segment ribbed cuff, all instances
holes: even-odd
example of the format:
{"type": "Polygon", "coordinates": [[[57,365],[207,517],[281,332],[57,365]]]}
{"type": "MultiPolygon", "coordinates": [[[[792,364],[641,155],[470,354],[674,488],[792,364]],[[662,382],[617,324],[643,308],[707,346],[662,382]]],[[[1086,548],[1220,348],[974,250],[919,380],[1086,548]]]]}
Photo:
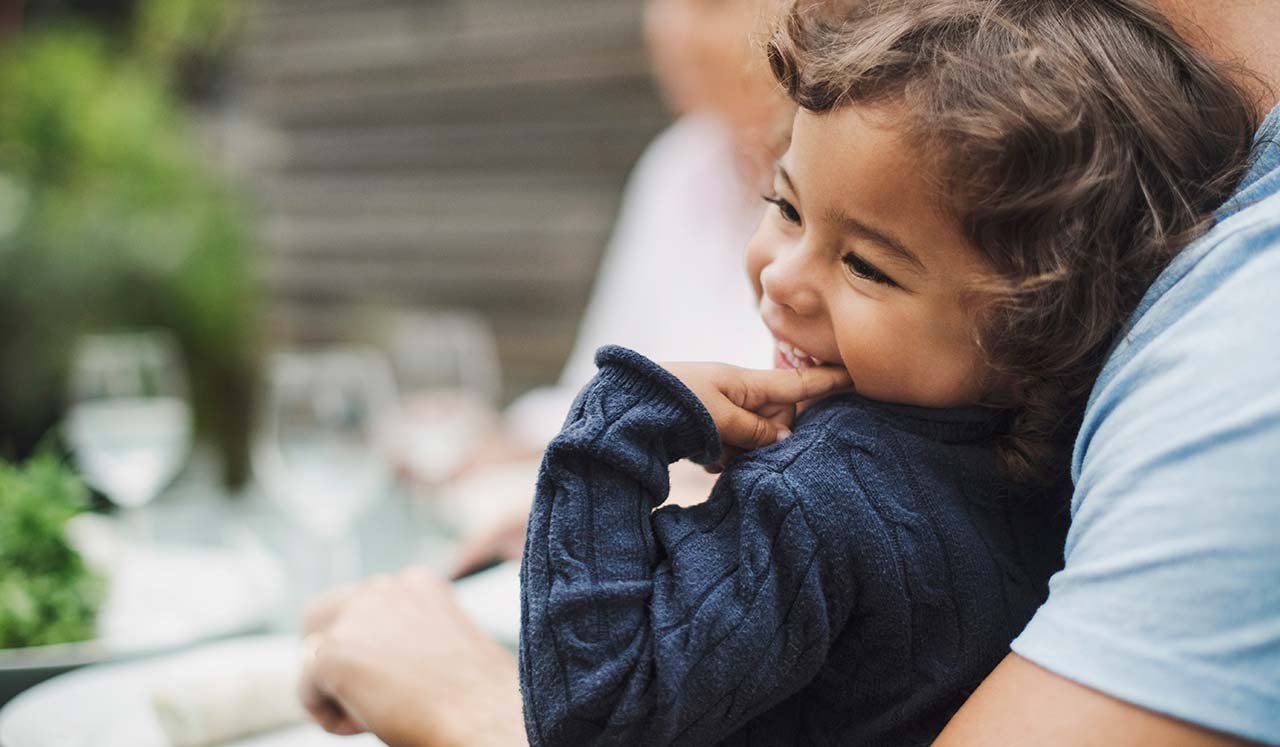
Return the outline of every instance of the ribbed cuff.
{"type": "Polygon", "coordinates": [[[639,353],[621,346],[611,345],[600,348],[595,355],[595,362],[600,371],[599,375],[617,390],[628,392],[653,405],[664,409],[674,416],[678,425],[664,440],[674,461],[686,457],[700,464],[712,464],[721,458],[721,442],[713,419],[703,403],[686,385],[664,368],[639,353]]]}

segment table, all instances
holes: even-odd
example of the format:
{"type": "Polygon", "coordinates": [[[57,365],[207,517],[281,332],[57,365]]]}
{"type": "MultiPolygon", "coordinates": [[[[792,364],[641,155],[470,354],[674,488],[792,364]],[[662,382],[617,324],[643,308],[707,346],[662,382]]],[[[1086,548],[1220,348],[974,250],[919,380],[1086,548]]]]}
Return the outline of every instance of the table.
{"type": "MultiPolygon", "coordinates": [[[[296,635],[307,601],[326,586],[321,544],[306,536],[254,486],[239,495],[228,495],[215,481],[211,462],[197,459],[171,489],[147,508],[148,522],[157,540],[215,546],[252,541],[278,557],[287,579],[277,612],[262,623],[263,632],[296,635]]],[[[401,487],[389,491],[353,528],[361,544],[360,575],[393,571],[415,563],[441,570],[451,557],[457,538],[448,526],[401,487]]],[[[186,655],[167,652],[162,656],[136,661],[90,666],[66,681],[70,688],[92,694],[96,702],[106,693],[132,708],[124,722],[152,739],[155,735],[138,687],[124,688],[125,683],[147,678],[148,673],[186,655]],[[105,681],[119,677],[119,688],[105,681]]],[[[487,580],[477,577],[471,590],[483,595],[503,597],[498,612],[504,619],[513,615],[518,626],[518,598],[513,598],[514,570],[509,565],[504,574],[492,574],[487,580]]],[[[250,739],[246,744],[274,747],[279,745],[312,745],[329,744],[315,727],[299,727],[289,732],[250,739]]],[[[75,734],[75,721],[96,713],[100,721],[110,715],[102,707],[79,709],[81,716],[56,725],[75,734]]],[[[51,701],[54,711],[65,708],[65,692],[51,701]]],[[[48,737],[31,737],[33,747],[46,747],[48,737]]],[[[66,742],[53,739],[61,747],[82,743],[98,745],[98,741],[66,742]]],[[[41,708],[49,709],[51,699],[42,697],[41,708]]],[[[26,742],[2,747],[29,747],[26,742]]],[[[203,649],[188,653],[204,656],[203,649]]]]}
{"type": "MultiPolygon", "coordinates": [[[[217,481],[216,461],[198,452],[180,478],[167,492],[145,508],[145,520],[156,542],[197,548],[246,549],[274,558],[284,576],[284,583],[270,586],[284,590],[269,616],[247,618],[260,621],[253,629],[233,628],[225,632],[297,632],[307,601],[329,585],[324,545],[310,538],[253,485],[238,495],[230,495],[217,481]]],[[[411,564],[423,564],[440,569],[450,558],[457,538],[439,521],[435,520],[404,488],[395,487],[352,527],[361,544],[360,574],[392,571],[411,564]]],[[[82,665],[102,661],[107,652],[95,645],[74,645],[66,651],[45,651],[40,663],[0,671],[0,706],[23,690],[43,680],[82,665]]],[[[142,653],[173,651],[172,646],[153,647],[141,645],[142,653]]]]}

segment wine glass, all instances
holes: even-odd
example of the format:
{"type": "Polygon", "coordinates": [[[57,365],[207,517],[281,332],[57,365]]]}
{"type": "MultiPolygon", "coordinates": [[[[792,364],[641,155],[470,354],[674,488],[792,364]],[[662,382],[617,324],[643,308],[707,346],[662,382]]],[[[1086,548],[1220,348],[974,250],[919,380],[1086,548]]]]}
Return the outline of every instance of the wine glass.
{"type": "Polygon", "coordinates": [[[391,469],[377,447],[396,400],[393,379],[384,355],[371,348],[359,346],[338,346],[307,352],[280,352],[268,361],[265,398],[253,451],[255,472],[270,497],[311,536],[329,545],[330,583],[352,580],[359,574],[359,543],[350,526],[382,496],[389,484],[391,469]]]}
{"type": "Polygon", "coordinates": [[[191,447],[192,415],[187,399],[188,388],[178,346],[170,334],[160,331],[88,335],[78,341],[73,350],[69,380],[69,406],[63,430],[73,451],[75,461],[85,480],[123,510],[137,540],[150,540],[142,508],[157,496],[178,473],[191,447]]]}
{"type": "Polygon", "coordinates": [[[451,476],[497,423],[496,405],[501,392],[501,375],[495,336],[490,325],[474,312],[454,311],[403,313],[393,317],[388,327],[387,344],[402,398],[399,427],[391,445],[394,458],[416,483],[427,488],[437,486],[451,476]]]}

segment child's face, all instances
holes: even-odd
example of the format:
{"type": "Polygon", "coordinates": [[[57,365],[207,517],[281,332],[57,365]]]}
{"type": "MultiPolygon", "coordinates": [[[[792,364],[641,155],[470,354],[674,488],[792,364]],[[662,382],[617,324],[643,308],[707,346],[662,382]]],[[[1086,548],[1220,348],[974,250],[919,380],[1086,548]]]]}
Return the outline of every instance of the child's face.
{"type": "Polygon", "coordinates": [[[943,214],[928,187],[930,163],[893,130],[894,109],[845,106],[824,115],[801,111],[796,116],[790,148],[780,161],[773,186],[778,203],[768,210],[748,249],[748,271],[753,280],[763,320],[779,343],[774,362],[779,367],[811,366],[818,362],[846,367],[862,395],[884,401],[938,407],[972,404],[982,398],[985,368],[975,340],[976,318],[964,296],[975,280],[990,273],[987,263],[964,239],[957,221],[943,214]]]}

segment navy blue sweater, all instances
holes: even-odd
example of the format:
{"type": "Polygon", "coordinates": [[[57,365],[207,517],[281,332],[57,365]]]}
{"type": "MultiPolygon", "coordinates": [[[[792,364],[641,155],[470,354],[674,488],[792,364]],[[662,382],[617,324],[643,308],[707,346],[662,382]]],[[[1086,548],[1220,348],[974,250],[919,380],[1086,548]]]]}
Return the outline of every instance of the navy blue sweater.
{"type": "Polygon", "coordinates": [[[695,395],[665,370],[631,350],[608,346],[596,355],[600,372],[578,397],[563,429],[545,453],[523,556],[520,673],[528,735],[533,745],[783,744],[927,745],[978,683],[1008,653],[1008,645],[1046,596],[1048,576],[1061,565],[1067,498],[1015,492],[996,472],[991,441],[1002,419],[978,408],[938,410],[879,404],[849,394],[828,398],[802,413],[791,438],[733,461],[703,505],[654,509],[668,497],[668,465],[684,457],[705,463],[717,459],[721,447],[713,420],[695,395]]]}

